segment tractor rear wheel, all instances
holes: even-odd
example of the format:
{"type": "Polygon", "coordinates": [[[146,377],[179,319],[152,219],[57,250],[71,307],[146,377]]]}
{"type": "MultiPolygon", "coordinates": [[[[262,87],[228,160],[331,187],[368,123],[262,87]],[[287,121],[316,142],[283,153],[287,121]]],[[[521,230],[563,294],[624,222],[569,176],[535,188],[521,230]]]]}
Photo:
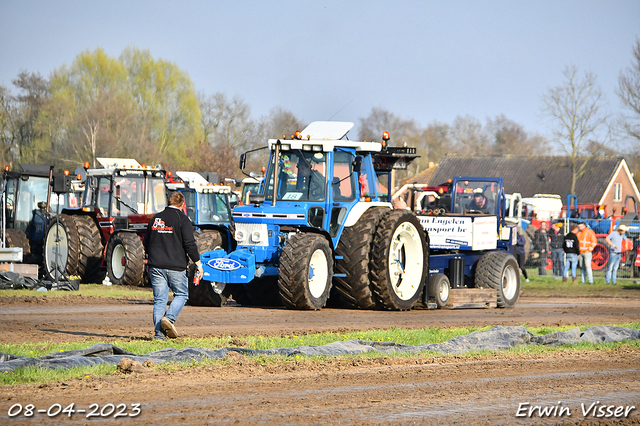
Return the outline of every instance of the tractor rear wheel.
{"type": "Polygon", "coordinates": [[[448,303],[450,295],[450,283],[448,278],[445,274],[437,273],[430,277],[429,284],[429,295],[435,298],[436,305],[440,308],[445,307],[448,303]]]}
{"type": "Polygon", "coordinates": [[[280,259],[278,286],[281,298],[285,305],[290,308],[310,310],[318,310],[325,306],[331,287],[333,272],[333,257],[331,248],[328,241],[321,235],[309,233],[298,233],[291,236],[284,247],[280,259]]]}
{"type": "Polygon", "coordinates": [[[144,248],[140,238],[136,233],[120,232],[111,236],[109,240],[106,256],[107,272],[109,278],[112,283],[118,285],[144,286],[144,248]]]}
{"type": "Polygon", "coordinates": [[[80,252],[80,241],[76,224],[74,217],[66,214],[60,214],[56,219],[52,220],[46,232],[43,244],[43,261],[42,268],[45,279],[51,280],[55,280],[56,276],[56,268],[59,278],[63,275],[67,277],[78,273],[78,268],[80,252]]]}
{"type": "Polygon", "coordinates": [[[370,287],[369,266],[373,240],[376,229],[384,213],[388,212],[389,208],[372,207],[363,214],[355,225],[345,228],[336,249],[336,255],[343,258],[336,260],[336,274],[346,274],[346,277],[334,277],[334,284],[340,298],[347,306],[364,309],[373,309],[381,305],[376,299],[370,287]]]}
{"type": "Polygon", "coordinates": [[[520,280],[520,270],[516,260],[512,255],[506,252],[489,252],[481,257],[476,266],[475,279],[475,286],[479,288],[492,288],[497,290],[497,307],[508,308],[514,307],[519,298],[521,285],[520,280]]]}
{"type": "Polygon", "coordinates": [[[31,253],[29,240],[24,232],[19,230],[6,228],[5,231],[6,247],[11,248],[22,248],[23,252],[23,260],[31,253]]]}
{"type": "Polygon", "coordinates": [[[205,229],[207,230],[198,230],[194,231],[194,235],[198,249],[200,255],[207,251],[213,250],[222,246],[222,237],[219,231],[215,230],[205,229]]]}
{"type": "Polygon", "coordinates": [[[226,305],[228,296],[226,291],[226,287],[224,283],[216,283],[204,280],[201,279],[199,285],[195,285],[194,281],[196,266],[193,262],[188,268],[187,275],[189,289],[188,304],[192,306],[211,306],[218,307],[226,305]]]}
{"type": "Polygon", "coordinates": [[[403,210],[392,210],[384,215],[377,228],[373,243],[370,266],[372,288],[381,301],[386,310],[410,310],[419,297],[424,287],[425,278],[428,274],[428,246],[427,237],[418,219],[413,213],[403,210]]]}
{"type": "Polygon", "coordinates": [[[102,241],[101,236],[95,221],[89,216],[78,215],[74,217],[78,232],[81,247],[79,255],[78,273],[82,278],[83,282],[88,283],[100,283],[104,277],[104,273],[101,267],[104,248],[102,241]]]}

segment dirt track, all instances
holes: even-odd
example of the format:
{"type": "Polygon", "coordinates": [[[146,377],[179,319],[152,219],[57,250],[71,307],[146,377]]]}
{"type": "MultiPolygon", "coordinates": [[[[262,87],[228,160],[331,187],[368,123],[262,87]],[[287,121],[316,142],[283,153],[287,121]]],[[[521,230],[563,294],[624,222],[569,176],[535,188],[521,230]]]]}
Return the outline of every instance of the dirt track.
{"type": "MultiPolygon", "coordinates": [[[[627,407],[640,407],[640,349],[623,346],[613,351],[566,351],[543,356],[498,354],[494,357],[473,359],[452,357],[424,358],[333,359],[326,362],[292,360],[287,364],[263,365],[240,356],[231,357],[231,366],[210,366],[175,372],[165,372],[149,369],[144,373],[84,378],[45,386],[27,385],[0,388],[0,424],[46,424],[52,420],[42,413],[28,419],[21,415],[7,419],[8,409],[16,403],[47,409],[56,402],[65,406],[75,401],[76,408],[87,409],[90,404],[124,404],[141,403],[141,413],[134,421],[143,425],[185,422],[192,424],[223,423],[290,424],[532,424],[599,420],[582,414],[581,403],[587,408],[594,403],[627,407]],[[520,403],[546,407],[568,407],[572,416],[541,418],[516,417],[520,403]]],[[[345,331],[397,327],[417,328],[427,326],[542,325],[603,324],[640,322],[640,299],[538,299],[523,297],[515,309],[390,312],[370,312],[330,309],[314,312],[239,307],[209,308],[185,307],[179,319],[179,330],[189,337],[257,334],[274,335],[299,334],[320,331],[345,331]]],[[[151,304],[146,300],[99,300],[77,296],[59,300],[1,300],[0,320],[4,331],[0,340],[4,342],[65,341],[111,341],[124,338],[141,339],[151,338],[151,304]]],[[[629,417],[620,419],[625,424],[640,424],[640,409],[629,409],[629,417]]],[[[86,413],[69,418],[58,416],[57,422],[86,422],[86,413]]]]}

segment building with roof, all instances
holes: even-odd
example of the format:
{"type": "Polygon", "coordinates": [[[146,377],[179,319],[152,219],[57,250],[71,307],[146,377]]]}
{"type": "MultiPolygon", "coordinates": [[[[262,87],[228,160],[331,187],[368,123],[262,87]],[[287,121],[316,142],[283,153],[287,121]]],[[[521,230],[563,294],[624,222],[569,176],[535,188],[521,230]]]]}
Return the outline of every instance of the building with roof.
{"type": "MultiPolygon", "coordinates": [[[[559,194],[564,202],[571,189],[571,157],[554,156],[483,155],[462,155],[448,154],[442,160],[429,180],[429,185],[437,185],[457,176],[503,177],[506,193],[519,193],[524,197],[531,197],[537,194],[559,194]]],[[[621,214],[628,196],[633,196],[636,200],[640,200],[640,194],[624,158],[619,157],[611,158],[585,157],[578,160],[578,171],[583,166],[584,171],[576,181],[576,195],[579,204],[594,204],[606,207],[607,214],[621,214]]],[[[632,201],[627,208],[634,209],[632,201]]]]}

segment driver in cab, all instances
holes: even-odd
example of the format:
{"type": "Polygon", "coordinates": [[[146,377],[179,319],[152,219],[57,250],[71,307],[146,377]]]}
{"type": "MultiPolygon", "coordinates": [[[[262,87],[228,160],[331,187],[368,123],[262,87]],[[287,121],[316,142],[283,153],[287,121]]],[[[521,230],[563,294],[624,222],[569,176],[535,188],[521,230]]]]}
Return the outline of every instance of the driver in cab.
{"type": "Polygon", "coordinates": [[[320,200],[324,199],[324,189],[325,191],[324,176],[316,170],[312,169],[304,158],[300,158],[299,162],[297,163],[298,177],[297,190],[302,191],[307,199],[316,200],[320,200]]]}
{"type": "Polygon", "coordinates": [[[481,188],[474,189],[473,198],[469,205],[467,210],[472,211],[483,212],[481,213],[489,214],[493,213],[493,207],[490,202],[486,197],[483,192],[481,188]]]}

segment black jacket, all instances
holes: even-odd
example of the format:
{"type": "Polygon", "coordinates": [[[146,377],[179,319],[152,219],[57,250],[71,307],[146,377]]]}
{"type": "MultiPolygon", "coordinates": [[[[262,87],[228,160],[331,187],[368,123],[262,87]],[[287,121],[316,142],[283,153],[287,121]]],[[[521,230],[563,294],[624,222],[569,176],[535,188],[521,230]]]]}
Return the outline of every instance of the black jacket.
{"type": "Polygon", "coordinates": [[[569,232],[564,238],[564,245],[563,243],[564,252],[568,254],[572,253],[578,255],[580,254],[579,249],[579,242],[576,234],[569,232]]]}
{"type": "Polygon", "coordinates": [[[145,234],[144,245],[148,260],[148,266],[163,269],[182,271],[187,268],[188,261],[187,256],[194,262],[200,260],[198,249],[194,237],[192,224],[188,218],[181,210],[169,206],[163,211],[154,215],[149,223],[145,234]]]}

